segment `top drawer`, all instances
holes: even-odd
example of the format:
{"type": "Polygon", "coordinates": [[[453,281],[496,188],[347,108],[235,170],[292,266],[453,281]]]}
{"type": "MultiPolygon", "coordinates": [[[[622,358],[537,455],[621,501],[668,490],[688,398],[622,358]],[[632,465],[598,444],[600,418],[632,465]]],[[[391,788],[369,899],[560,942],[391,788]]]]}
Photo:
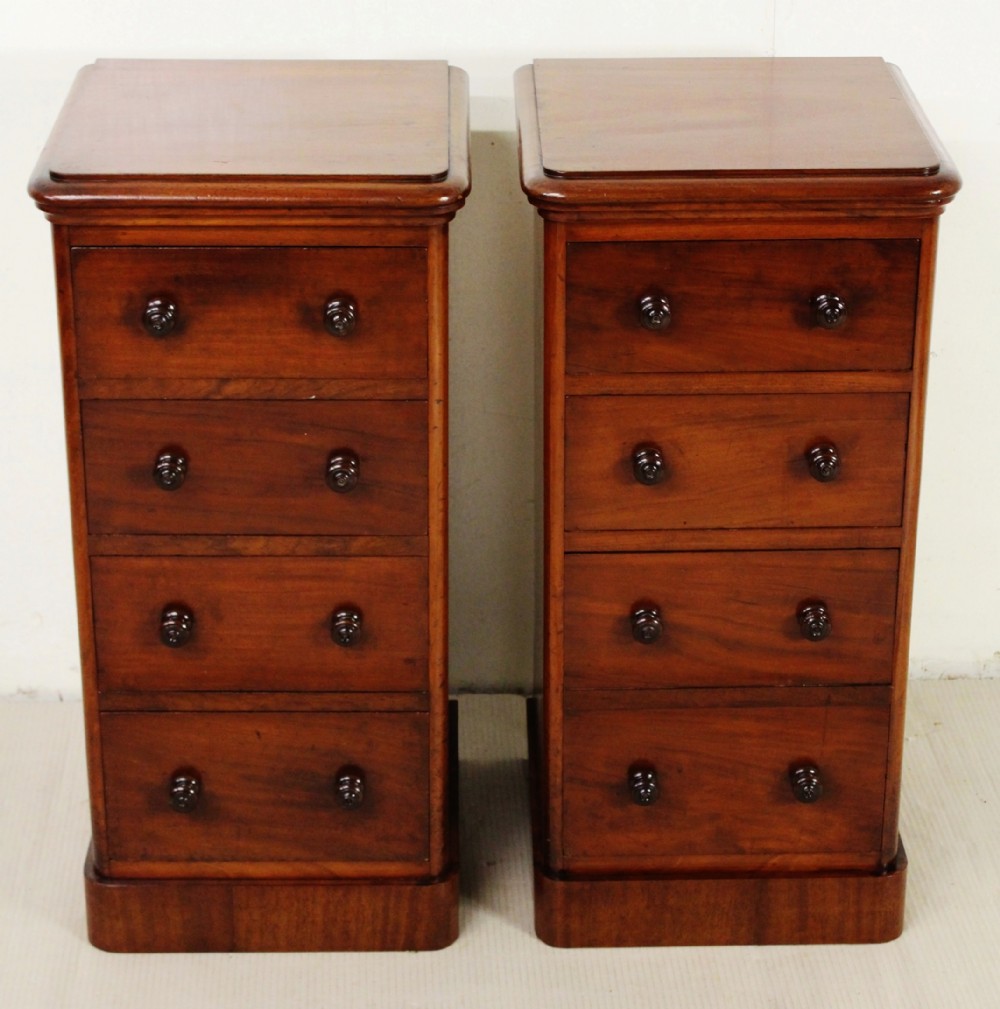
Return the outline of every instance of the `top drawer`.
{"type": "Polygon", "coordinates": [[[725,371],[905,370],[911,367],[919,251],[917,240],[851,240],[834,240],[599,243],[571,243],[567,250],[566,364],[568,374],[725,371]],[[828,295],[830,329],[820,323],[816,299],[828,295]],[[650,298],[643,313],[643,298],[650,298]]]}
{"type": "Polygon", "coordinates": [[[426,330],[427,326],[426,250],[422,248],[75,248],[72,253],[75,322],[78,345],[78,369],[81,377],[134,378],[276,377],[421,378],[427,374],[426,330]],[[172,319],[162,326],[165,304],[173,307],[172,319]],[[330,329],[325,318],[332,299],[340,302],[330,308],[330,329]]]}

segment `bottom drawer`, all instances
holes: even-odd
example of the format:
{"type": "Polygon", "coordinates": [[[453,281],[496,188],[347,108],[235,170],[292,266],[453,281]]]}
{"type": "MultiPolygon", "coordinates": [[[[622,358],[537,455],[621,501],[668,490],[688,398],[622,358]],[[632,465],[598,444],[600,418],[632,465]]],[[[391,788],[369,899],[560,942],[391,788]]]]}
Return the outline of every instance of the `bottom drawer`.
{"type": "Polygon", "coordinates": [[[873,863],[880,846],[887,759],[888,706],[841,703],[818,706],[677,707],[654,710],[583,711],[566,715],[563,755],[563,852],[566,867],[589,860],[630,860],[648,869],[660,858],[666,868],[705,863],[706,857],[723,866],[737,856],[766,856],[769,866],[778,867],[783,856],[867,854],[873,863]],[[823,788],[820,797],[809,793],[811,767],[823,788]],[[801,768],[804,780],[797,791],[791,773],[801,768]]]}
{"type": "Polygon", "coordinates": [[[106,713],[101,716],[109,856],[112,861],[218,862],[235,861],[416,861],[428,858],[428,716],[418,713],[170,713],[106,713]]]}

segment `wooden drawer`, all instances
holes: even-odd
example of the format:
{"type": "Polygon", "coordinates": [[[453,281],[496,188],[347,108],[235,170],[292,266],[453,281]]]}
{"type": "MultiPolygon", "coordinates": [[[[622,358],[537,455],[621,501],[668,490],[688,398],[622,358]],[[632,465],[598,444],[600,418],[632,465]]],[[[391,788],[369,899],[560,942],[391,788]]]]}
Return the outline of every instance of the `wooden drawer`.
{"type": "Polygon", "coordinates": [[[274,377],[421,378],[427,375],[427,268],[424,248],[76,248],[71,252],[79,376],[114,378],[269,378],[274,377]],[[352,300],[356,317],[353,332],[342,336],[328,333],[323,319],[327,302],[334,294],[352,300]],[[166,299],[176,308],[176,322],[168,335],[151,336],[142,322],[149,300],[166,299]]]}
{"type": "Polygon", "coordinates": [[[381,861],[425,859],[428,848],[427,718],[420,713],[311,713],[249,714],[215,713],[106,713],[101,716],[110,858],[119,861],[177,861],[182,872],[185,862],[242,861],[381,861]],[[364,780],[364,797],[359,807],[347,808],[338,798],[335,781],[343,768],[359,768],[364,780]],[[198,779],[201,788],[195,807],[179,813],[171,804],[171,784],[178,771],[198,779]]]}
{"type": "Polygon", "coordinates": [[[894,550],[833,550],[640,554],[569,554],[565,560],[564,681],[568,688],[622,689],[691,686],[740,686],[891,682],[898,555],[894,550]]]}
{"type": "Polygon", "coordinates": [[[90,401],[82,404],[88,514],[90,533],[233,534],[351,534],[418,535],[427,532],[427,407],[423,402],[327,401],[285,402],[234,402],[90,401]],[[330,455],[346,448],[358,458],[359,472],[356,487],[345,494],[332,491],[325,480],[330,455]],[[168,492],[153,479],[156,460],[164,452],[186,458],[186,475],[181,486],[168,492]]]}
{"type": "Polygon", "coordinates": [[[569,397],[566,408],[566,488],[565,525],[567,530],[899,526],[901,513],[909,397],[905,394],[820,394],[816,395],[746,395],[569,397]],[[651,485],[638,482],[633,468],[636,450],[654,445],[664,459],[664,479],[651,485]],[[806,453],[825,444],[835,446],[840,463],[836,478],[826,483],[811,477],[806,453]]]}
{"type": "Polygon", "coordinates": [[[566,365],[568,374],[656,372],[849,370],[908,369],[912,362],[919,246],[915,240],[862,240],[776,241],[573,243],[567,247],[566,365]],[[667,297],[670,324],[652,332],[640,323],[639,301],[649,293],[667,297]],[[837,294],[847,308],[842,322],[831,330],[818,325],[812,299],[821,294],[837,294]]]}
{"type": "Polygon", "coordinates": [[[566,717],[563,757],[564,797],[564,851],[567,858],[621,859],[623,869],[629,860],[679,856],[706,857],[871,853],[873,863],[880,846],[885,779],[888,707],[830,703],[819,706],[786,706],[778,699],[784,692],[770,691],[779,707],[689,707],[642,711],[615,710],[569,713],[566,717]],[[824,794],[817,802],[797,801],[790,780],[790,767],[809,764],[818,768],[824,794]],[[636,770],[654,771],[659,795],[651,805],[638,805],[634,800],[629,776],[636,770]]]}
{"type": "Polygon", "coordinates": [[[98,676],[100,690],[427,691],[427,572],[425,559],[385,557],[341,558],[96,557],[91,560],[98,676]],[[344,628],[360,617],[355,637],[345,631],[346,644],[335,643],[333,625],[339,612],[344,628]]]}

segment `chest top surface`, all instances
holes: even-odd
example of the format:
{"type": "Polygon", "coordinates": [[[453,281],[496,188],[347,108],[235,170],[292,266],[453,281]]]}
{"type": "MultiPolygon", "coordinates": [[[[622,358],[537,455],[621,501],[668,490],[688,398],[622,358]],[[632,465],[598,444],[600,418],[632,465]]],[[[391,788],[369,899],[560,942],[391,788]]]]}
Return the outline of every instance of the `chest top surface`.
{"type": "Polygon", "coordinates": [[[465,142],[464,74],[442,61],[299,61],[99,60],[79,73],[39,163],[30,190],[44,210],[170,201],[194,207],[245,201],[351,205],[366,202],[427,207],[459,203],[468,187],[465,142]]]}
{"type": "Polygon", "coordinates": [[[877,58],[688,58],[680,59],[542,59],[518,72],[518,98],[524,188],[540,207],[705,200],[716,201],[895,199],[934,203],[948,202],[959,180],[897,69],[877,58]]]}

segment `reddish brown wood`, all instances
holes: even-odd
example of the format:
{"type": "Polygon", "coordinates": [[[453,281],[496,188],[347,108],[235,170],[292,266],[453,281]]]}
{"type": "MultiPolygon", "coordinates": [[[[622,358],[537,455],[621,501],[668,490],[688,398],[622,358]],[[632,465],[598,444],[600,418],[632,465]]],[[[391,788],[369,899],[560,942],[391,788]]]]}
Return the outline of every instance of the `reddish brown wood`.
{"type": "Polygon", "coordinates": [[[567,373],[618,373],[907,369],[911,365],[914,289],[919,252],[917,241],[780,241],[572,243],[568,248],[567,373]],[[834,330],[824,330],[816,324],[810,300],[822,292],[836,292],[848,305],[846,322],[834,330]],[[640,299],[650,291],[662,292],[672,308],[668,327],[654,333],[642,328],[637,309],[640,299]]]}
{"type": "Polygon", "coordinates": [[[831,683],[887,683],[891,680],[897,556],[895,551],[775,551],[600,555],[569,555],[566,560],[564,681],[567,687],[619,689],[683,686],[797,685],[831,683]],[[808,599],[823,599],[832,614],[832,632],[823,641],[806,641],[796,619],[797,608],[808,599]],[[657,641],[645,645],[634,639],[629,619],[632,609],[643,602],[657,606],[662,615],[663,631],[657,641]]]}
{"type": "Polygon", "coordinates": [[[891,526],[900,523],[908,399],[906,395],[837,395],[570,397],[566,409],[566,529],[641,529],[869,526],[891,526]],[[831,483],[819,483],[810,476],[804,453],[819,442],[834,442],[844,460],[839,477],[831,483]],[[666,463],[666,479],[652,487],[640,484],[633,477],[632,456],[637,445],[652,442],[662,450],[666,463]]]}
{"type": "Polygon", "coordinates": [[[305,883],[231,879],[197,880],[120,880],[97,875],[90,859],[85,873],[89,940],[97,947],[114,952],[282,952],[324,950],[433,950],[449,945],[458,936],[458,875],[454,865],[439,879],[417,882],[402,880],[310,880],[305,883]]]}
{"type": "Polygon", "coordinates": [[[569,176],[666,175],[783,174],[932,175],[939,169],[938,155],[906,106],[892,68],[879,59],[698,59],[536,60],[534,74],[543,161],[547,174],[569,176]],[[593,135],[614,134],[614,145],[594,145],[593,135]],[[856,113],[863,104],[864,118],[856,113]]]}
{"type": "Polygon", "coordinates": [[[422,248],[221,248],[77,248],[73,254],[73,281],[78,293],[76,307],[81,378],[155,377],[165,379],[277,377],[416,378],[426,376],[426,250],[422,248]],[[357,307],[357,324],[349,335],[334,336],[324,328],[324,305],[334,292],[350,296],[357,307]],[[166,295],[176,307],[177,322],[168,335],[153,337],[142,326],[142,316],[148,300],[166,295]]]}
{"type": "MultiPolygon", "coordinates": [[[[249,211],[286,215],[290,208],[309,212],[318,225],[336,219],[362,226],[415,215],[451,219],[468,192],[468,86],[465,72],[437,61],[101,61],[81,71],[33,175],[30,190],[38,205],[49,214],[91,225],[99,220],[136,224],[152,218],[175,225],[177,209],[214,224],[233,226],[233,213],[249,211]]],[[[261,221],[243,213],[241,223],[255,226],[261,221]]]]}
{"type": "Polygon", "coordinates": [[[191,690],[366,691],[427,690],[427,562],[414,558],[211,558],[193,557],[99,558],[92,558],[99,686],[103,690],[191,690]],[[159,634],[161,610],[170,602],[182,602],[194,615],[195,625],[189,641],[180,648],[164,647],[159,634]],[[342,607],[355,607],[364,617],[360,640],[352,647],[338,647],[331,638],[331,613],[342,607]]]}
{"type": "Polygon", "coordinates": [[[564,839],[562,856],[551,865],[564,870],[581,870],[596,863],[621,865],[627,870],[643,869],[685,869],[685,856],[723,872],[744,855],[751,855],[775,872],[787,867],[784,857],[810,855],[810,867],[876,869],[880,842],[888,709],[883,707],[782,707],[776,698],[775,706],[752,708],[693,708],[596,712],[567,715],[563,756],[564,839]],[[795,800],[788,779],[789,766],[805,759],[821,767],[825,791],[821,800],[809,806],[795,800]],[[627,770],[638,762],[655,768],[660,780],[660,799],[644,807],[632,802],[627,786],[627,770]]]}
{"type": "Polygon", "coordinates": [[[87,461],[87,486],[91,533],[160,534],[276,534],[426,535],[427,411],[425,403],[338,402],[170,402],[130,400],[84,403],[82,412],[87,461]],[[341,448],[351,448],[361,460],[361,475],[356,488],[349,494],[331,493],[324,478],[330,453],[341,448]],[[153,462],[166,445],[182,448],[188,460],[188,475],[181,489],[165,493],[152,479],[153,462]]]}
{"type": "Polygon", "coordinates": [[[536,926],[541,938],[558,945],[883,941],[899,934],[906,872],[897,823],[915,522],[936,218],[960,183],[897,71],[878,60],[543,60],[517,73],[522,186],[545,220],[546,445],[544,706],[535,753],[536,926]]]}
{"type": "Polygon", "coordinates": [[[83,72],[31,180],[31,194],[53,222],[64,364],[94,838],[87,887],[90,934],[95,944],[116,950],[363,949],[438,948],[457,934],[454,766],[449,764],[446,651],[446,225],[469,191],[466,75],[444,64],[151,62],[100,64],[83,72]],[[193,613],[193,633],[179,649],[149,638],[168,603],[193,613]],[[364,632],[359,646],[340,647],[331,638],[331,616],[337,607],[360,608],[364,632]],[[360,479],[350,494],[330,490],[330,458],[356,454],[360,479]],[[163,774],[187,797],[200,796],[193,810],[161,819],[163,774]],[[165,472],[184,477],[176,491],[156,487],[152,463],[166,453],[165,472]],[[215,770],[190,777],[180,751],[203,757],[215,770]],[[199,598],[150,601],[182,580],[199,598]],[[336,797],[363,793],[362,807],[347,811],[336,797]],[[335,830],[330,808],[354,820],[335,830]]]}
{"type": "Polygon", "coordinates": [[[110,857],[114,860],[172,861],[180,877],[188,871],[187,863],[269,861],[279,853],[284,861],[412,861],[427,858],[426,715],[395,713],[367,713],[362,720],[348,713],[170,713],[104,713],[102,728],[107,791],[110,857]],[[194,810],[181,814],[171,807],[167,790],[170,777],[181,768],[191,768],[202,780],[201,795],[194,810]],[[358,765],[369,781],[364,803],[357,809],[344,809],[335,798],[334,776],[345,765],[358,765]]]}
{"type": "Polygon", "coordinates": [[[751,216],[771,221],[818,213],[892,217],[936,214],[956,194],[961,180],[928,125],[900,73],[880,60],[854,61],[766,59],[757,61],[699,60],[552,60],[521,68],[515,76],[523,183],[532,201],[552,220],[638,220],[648,216],[730,220],[751,216]],[[549,109],[543,124],[538,105],[539,72],[548,91],[549,109]],[[545,146],[541,126],[563,146],[560,154],[545,146]],[[720,106],[718,87],[720,79],[727,97],[720,106]],[[816,143],[815,126],[823,131],[822,142],[816,143]]]}
{"type": "Polygon", "coordinates": [[[544,942],[557,947],[730,945],[876,943],[895,940],[902,932],[907,862],[902,848],[888,871],[875,873],[814,872],[782,875],[630,877],[557,878],[536,863],[534,879],[536,933],[544,942]]]}

